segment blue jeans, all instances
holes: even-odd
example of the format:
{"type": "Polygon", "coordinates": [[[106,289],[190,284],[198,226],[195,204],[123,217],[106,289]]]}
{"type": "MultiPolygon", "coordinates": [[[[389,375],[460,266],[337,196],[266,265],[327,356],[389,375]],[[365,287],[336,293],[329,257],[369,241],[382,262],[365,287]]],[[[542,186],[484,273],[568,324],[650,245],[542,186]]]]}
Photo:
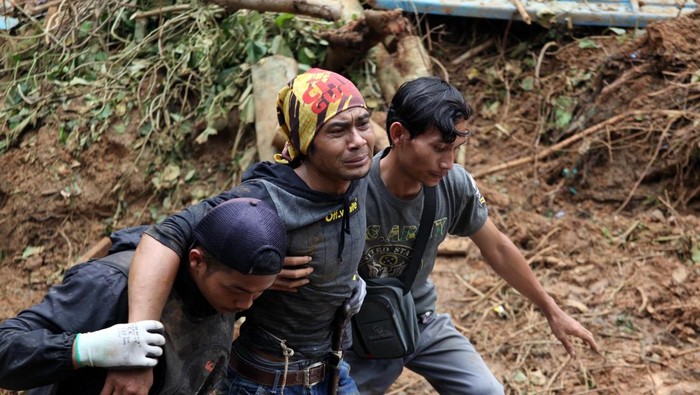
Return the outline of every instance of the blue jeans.
{"type": "MultiPolygon", "coordinates": [[[[329,394],[330,380],[330,374],[326,374],[324,380],[310,387],[302,385],[286,386],[282,389],[282,374],[284,370],[284,362],[271,362],[258,357],[238,345],[234,342],[231,354],[237,358],[249,361],[262,369],[277,372],[277,381],[272,385],[263,385],[248,379],[236,373],[231,367],[227,365],[226,377],[218,385],[216,394],[231,395],[266,395],[270,394],[301,395],[324,395],[329,394]]],[[[339,366],[338,395],[360,395],[354,380],[350,377],[350,365],[342,360],[339,366]]],[[[307,368],[312,361],[297,361],[291,363],[287,366],[290,371],[307,368]]]]}

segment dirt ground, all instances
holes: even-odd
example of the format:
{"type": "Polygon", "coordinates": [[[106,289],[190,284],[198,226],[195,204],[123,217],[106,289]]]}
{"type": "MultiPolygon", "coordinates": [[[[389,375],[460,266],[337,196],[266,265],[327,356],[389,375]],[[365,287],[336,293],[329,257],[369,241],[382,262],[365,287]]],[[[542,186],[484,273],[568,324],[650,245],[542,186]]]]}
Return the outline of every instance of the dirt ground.
{"type": "MultiPolygon", "coordinates": [[[[510,394],[696,394],[700,392],[700,218],[700,16],[696,15],[655,25],[635,37],[601,29],[570,32],[475,20],[432,18],[422,24],[433,32],[426,40],[438,75],[445,76],[463,91],[474,108],[473,133],[460,160],[475,176],[490,209],[491,218],[520,247],[544,286],[563,308],[593,332],[602,352],[598,355],[577,343],[577,358],[570,358],[549,331],[545,318],[532,305],[493,274],[469,240],[448,239],[433,276],[439,290],[439,309],[451,313],[459,330],[469,337],[510,394]],[[468,49],[492,39],[494,43],[460,64],[450,62],[468,49]]],[[[230,155],[232,136],[220,135],[201,145],[192,142],[183,166],[197,174],[186,182],[182,175],[168,194],[156,190],[147,171],[150,151],[133,148],[136,133],[109,132],[79,155],[58,143],[50,122],[23,135],[20,145],[0,156],[0,300],[0,320],[39,300],[88,247],[112,229],[150,222],[187,204],[233,185],[230,155]]],[[[421,377],[407,371],[391,389],[392,394],[432,394],[432,389],[421,377]]]]}

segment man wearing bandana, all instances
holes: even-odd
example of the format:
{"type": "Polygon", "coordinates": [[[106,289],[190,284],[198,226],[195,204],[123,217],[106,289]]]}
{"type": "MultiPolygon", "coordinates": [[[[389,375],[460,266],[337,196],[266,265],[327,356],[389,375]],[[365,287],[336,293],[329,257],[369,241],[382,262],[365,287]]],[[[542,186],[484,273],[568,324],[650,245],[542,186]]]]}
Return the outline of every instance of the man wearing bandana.
{"type": "MultiPolygon", "coordinates": [[[[192,230],[208,209],[232,198],[247,197],[260,199],[275,208],[285,225],[288,246],[285,263],[292,265],[305,278],[296,284],[296,292],[266,291],[245,314],[246,318],[233,345],[228,365],[229,379],[220,390],[231,394],[246,393],[329,393],[331,371],[339,371],[338,392],[344,394],[357,393],[357,389],[348,372],[348,366],[332,353],[333,326],[335,315],[345,309],[352,295],[356,306],[362,297],[363,287],[356,270],[364,247],[366,226],[365,205],[367,182],[364,178],[370,169],[374,144],[374,134],[364,100],[352,82],[335,73],[319,69],[311,69],[295,78],[280,90],[277,104],[278,120],[287,138],[285,150],[274,158],[277,163],[263,162],[253,165],[244,175],[244,182],[233,189],[189,207],[149,229],[139,245],[132,266],[129,282],[129,321],[159,318],[177,269],[176,263],[192,242],[192,230]]],[[[117,389],[150,388],[149,370],[111,372],[110,381],[117,389]]],[[[349,336],[342,348],[349,347],[349,336]]]]}

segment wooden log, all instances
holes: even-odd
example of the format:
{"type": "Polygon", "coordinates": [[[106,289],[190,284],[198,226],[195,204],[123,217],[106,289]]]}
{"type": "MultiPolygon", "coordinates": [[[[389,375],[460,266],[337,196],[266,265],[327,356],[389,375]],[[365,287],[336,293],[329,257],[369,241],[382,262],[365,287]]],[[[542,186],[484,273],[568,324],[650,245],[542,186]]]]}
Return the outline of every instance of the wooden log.
{"type": "Polygon", "coordinates": [[[210,3],[220,5],[225,11],[232,12],[241,9],[257,10],[263,12],[282,12],[303,15],[336,21],[341,19],[341,15],[343,15],[343,6],[338,0],[209,0],[210,3]]]}
{"type": "Polygon", "coordinates": [[[376,153],[380,151],[389,146],[389,141],[387,133],[383,126],[382,126],[373,119],[369,120],[372,123],[375,136],[375,141],[374,152],[376,153]]]}
{"type": "Polygon", "coordinates": [[[277,134],[278,124],[276,109],[276,103],[279,90],[293,78],[298,72],[298,64],[294,59],[279,55],[274,55],[262,59],[252,67],[253,96],[255,107],[255,119],[256,141],[259,160],[264,161],[271,161],[278,151],[273,144],[277,134]]]}
{"type": "Polygon", "coordinates": [[[407,35],[398,39],[396,52],[392,54],[389,53],[383,44],[378,44],[370,50],[368,56],[373,60],[377,67],[376,77],[384,98],[388,104],[402,83],[419,77],[432,75],[432,68],[430,58],[419,37],[411,35],[407,35]]]}

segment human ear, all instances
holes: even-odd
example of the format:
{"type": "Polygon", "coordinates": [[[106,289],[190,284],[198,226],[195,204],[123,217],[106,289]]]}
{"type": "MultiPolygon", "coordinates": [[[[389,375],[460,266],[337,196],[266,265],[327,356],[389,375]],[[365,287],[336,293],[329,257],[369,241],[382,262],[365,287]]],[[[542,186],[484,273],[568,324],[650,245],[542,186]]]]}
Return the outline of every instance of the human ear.
{"type": "Polygon", "coordinates": [[[391,139],[393,145],[400,144],[402,139],[404,138],[404,135],[408,133],[407,129],[399,122],[393,122],[390,126],[389,132],[391,139]]]}
{"type": "Polygon", "coordinates": [[[196,248],[192,248],[189,253],[189,264],[191,268],[195,271],[206,269],[206,263],[203,252],[196,248]]]}

